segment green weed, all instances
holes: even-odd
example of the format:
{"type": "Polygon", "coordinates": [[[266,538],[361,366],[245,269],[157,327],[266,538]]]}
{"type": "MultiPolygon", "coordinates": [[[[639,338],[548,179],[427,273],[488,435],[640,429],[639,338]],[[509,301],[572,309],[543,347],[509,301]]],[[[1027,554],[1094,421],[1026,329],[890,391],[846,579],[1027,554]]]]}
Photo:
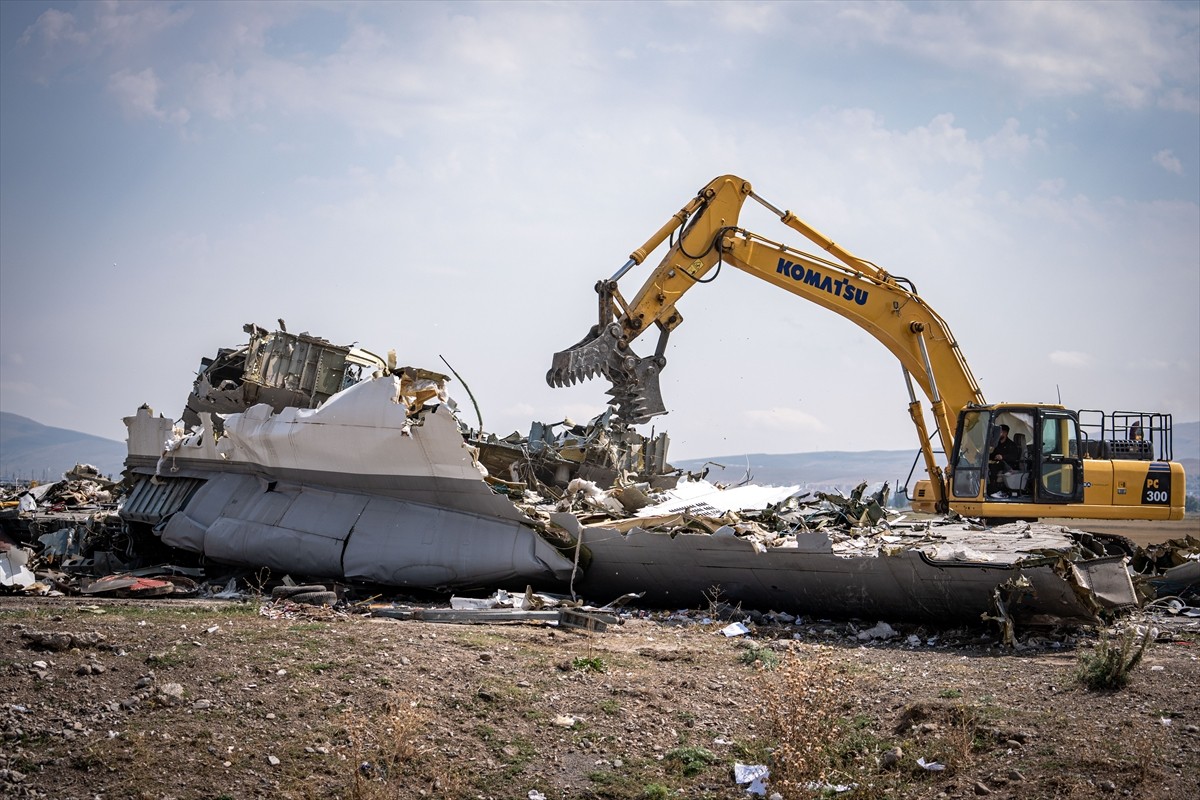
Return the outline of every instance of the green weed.
{"type": "Polygon", "coordinates": [[[597,656],[586,657],[580,656],[573,659],[571,666],[572,670],[577,671],[591,671],[599,673],[603,673],[607,672],[607,668],[603,659],[597,656]]]}
{"type": "Polygon", "coordinates": [[[705,748],[694,746],[683,746],[668,751],[664,757],[665,761],[684,775],[690,777],[700,773],[708,766],[718,762],[718,757],[713,753],[705,748]]]}
{"type": "Polygon", "coordinates": [[[742,651],[739,659],[743,664],[760,669],[770,670],[775,668],[779,665],[780,661],[778,654],[771,649],[754,646],[742,651]]]}
{"type": "Polygon", "coordinates": [[[1114,640],[1103,634],[1093,651],[1081,653],[1076,669],[1076,680],[1087,689],[1093,691],[1116,691],[1127,685],[1134,669],[1141,661],[1153,638],[1152,631],[1147,627],[1140,636],[1134,628],[1128,628],[1114,640]]]}

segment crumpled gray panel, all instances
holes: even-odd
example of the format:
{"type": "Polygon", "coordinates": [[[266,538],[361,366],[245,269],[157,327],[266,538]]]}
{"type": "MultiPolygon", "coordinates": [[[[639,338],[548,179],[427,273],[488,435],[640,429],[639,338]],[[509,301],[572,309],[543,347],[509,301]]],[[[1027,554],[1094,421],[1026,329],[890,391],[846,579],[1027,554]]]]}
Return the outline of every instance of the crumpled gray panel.
{"type": "Polygon", "coordinates": [[[219,562],[267,567],[276,571],[422,588],[464,587],[559,582],[569,578],[572,564],[534,530],[510,520],[491,518],[414,502],[266,480],[248,474],[223,474],[208,481],[185,506],[163,525],[160,534],[166,544],[201,553],[219,562]]]}
{"type": "Polygon", "coordinates": [[[356,525],[345,552],[344,565],[347,578],[396,585],[428,587],[470,586],[508,584],[516,580],[562,580],[570,576],[571,563],[531,529],[511,522],[465,514],[438,507],[385,498],[372,498],[356,525]]]}
{"type": "Polygon", "coordinates": [[[228,563],[266,566],[277,571],[324,577],[341,578],[340,561],[342,542],[338,539],[250,521],[222,517],[210,527],[205,538],[205,555],[215,560],[228,563]]]}

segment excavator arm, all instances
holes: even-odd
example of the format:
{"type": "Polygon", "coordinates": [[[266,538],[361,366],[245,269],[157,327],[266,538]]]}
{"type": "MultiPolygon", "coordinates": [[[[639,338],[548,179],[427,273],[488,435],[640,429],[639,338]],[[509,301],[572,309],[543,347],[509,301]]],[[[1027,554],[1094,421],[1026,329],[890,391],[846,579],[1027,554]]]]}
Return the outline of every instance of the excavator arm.
{"type": "Polygon", "coordinates": [[[599,321],[580,342],[555,355],[546,379],[550,385],[560,387],[598,376],[607,377],[618,417],[634,425],[666,412],[659,388],[658,375],[666,362],[664,354],[668,335],[683,321],[674,302],[718,262],[717,235],[728,224],[736,224],[744,198],[751,193],[749,184],[730,175],[710,183],[645,242],[610,279],[598,281],[599,321]],[[617,281],[682,227],[665,258],[628,304],[620,293],[617,281]],[[655,355],[643,358],[632,351],[631,343],[653,326],[660,330],[655,355]],[[687,272],[675,268],[675,262],[686,262],[687,272]]]}
{"type": "Polygon", "coordinates": [[[873,335],[900,360],[910,395],[910,412],[921,440],[927,468],[939,495],[943,484],[912,382],[916,382],[928,400],[945,449],[948,453],[957,413],[970,404],[984,404],[984,398],[946,323],[920,298],[911,282],[891,275],[869,262],[856,257],[788,211],[782,211],[755,194],[747,181],[727,174],[712,181],[637,250],[611,279],[598,281],[599,321],[581,342],[555,355],[546,380],[554,387],[601,375],[609,379],[618,415],[633,425],[665,412],[657,379],[665,363],[665,339],[683,320],[675,305],[687,290],[716,278],[715,270],[726,263],[845,317],[873,335]],[[736,227],[741,209],[747,197],[758,202],[834,259],[813,255],[736,227]],[[673,242],[662,260],[628,303],[618,291],[617,281],[670,237],[673,242]],[[631,345],[653,326],[660,332],[655,355],[643,359],[634,353],[631,345]]]}

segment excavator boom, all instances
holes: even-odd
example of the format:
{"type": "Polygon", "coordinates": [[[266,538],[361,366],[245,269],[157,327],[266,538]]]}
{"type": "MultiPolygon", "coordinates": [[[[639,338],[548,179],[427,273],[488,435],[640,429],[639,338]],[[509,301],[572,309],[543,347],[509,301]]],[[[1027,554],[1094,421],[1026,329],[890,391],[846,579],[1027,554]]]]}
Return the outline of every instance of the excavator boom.
{"type": "Polygon", "coordinates": [[[944,438],[953,434],[953,412],[971,403],[983,404],[983,396],[946,324],[908,287],[870,262],[858,258],[788,211],[783,211],[756,195],[748,181],[727,174],[712,181],[652,236],[611,279],[598,281],[600,319],[583,340],[555,355],[547,379],[551,386],[562,386],[602,375],[612,383],[610,394],[629,404],[631,423],[665,412],[657,379],[665,365],[665,338],[683,321],[675,303],[695,285],[713,280],[708,273],[725,262],[847,317],[879,338],[900,360],[933,404],[938,430],[944,438]],[[838,261],[828,260],[769,240],[736,227],[745,199],[755,200],[838,261]],[[617,281],[675,232],[680,231],[658,266],[627,305],[617,289],[617,281]],[[642,360],[632,351],[632,343],[654,326],[660,331],[655,355],[642,360]]]}

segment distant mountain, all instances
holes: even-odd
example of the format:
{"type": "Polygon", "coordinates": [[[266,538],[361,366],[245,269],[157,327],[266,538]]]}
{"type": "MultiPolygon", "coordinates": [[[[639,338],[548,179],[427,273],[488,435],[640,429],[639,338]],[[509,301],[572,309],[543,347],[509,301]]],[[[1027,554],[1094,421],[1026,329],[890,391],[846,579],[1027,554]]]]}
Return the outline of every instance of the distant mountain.
{"type": "Polygon", "coordinates": [[[119,478],[127,450],[125,443],[65,429],[46,426],[25,417],[6,412],[0,412],[0,479],[35,479],[41,482],[58,480],[78,463],[86,463],[97,467],[103,475],[119,478]]]}
{"type": "Polygon", "coordinates": [[[1175,424],[1172,427],[1172,435],[1173,455],[1176,460],[1182,460],[1186,459],[1200,461],[1200,421],[1175,424]]]}
{"type": "MultiPolygon", "coordinates": [[[[750,482],[767,485],[798,485],[804,488],[851,488],[864,481],[870,484],[888,482],[894,489],[906,481],[918,452],[914,450],[848,452],[832,451],[788,454],[751,454],[733,455],[709,459],[671,460],[672,465],[695,473],[709,466],[708,480],[724,483],[739,483],[749,474],[750,482]]],[[[918,467],[914,480],[925,476],[923,462],[918,467]]]]}
{"type": "Polygon", "coordinates": [[[1189,422],[1173,424],[1172,446],[1174,460],[1180,462],[1184,468],[1187,479],[1188,493],[1200,495],[1200,422],[1189,422]]]}

